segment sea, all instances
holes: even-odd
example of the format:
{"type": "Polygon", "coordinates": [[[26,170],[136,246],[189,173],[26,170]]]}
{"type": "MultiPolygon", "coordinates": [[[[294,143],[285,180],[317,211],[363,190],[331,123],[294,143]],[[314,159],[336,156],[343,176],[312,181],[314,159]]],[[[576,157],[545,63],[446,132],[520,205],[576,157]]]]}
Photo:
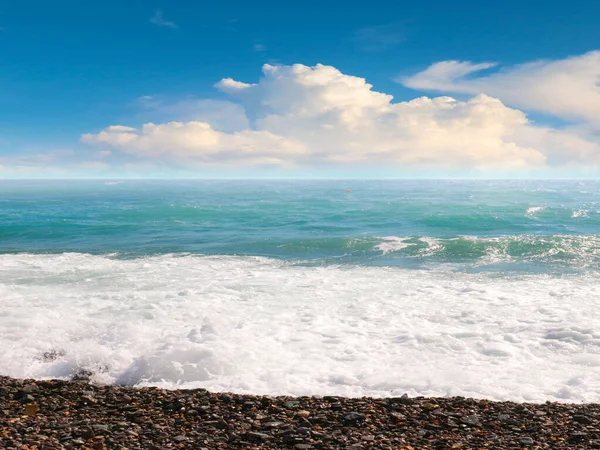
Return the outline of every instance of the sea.
{"type": "Polygon", "coordinates": [[[34,379],[69,378],[85,372],[97,383],[274,395],[413,396],[456,396],[534,402],[600,402],[600,181],[585,180],[1,180],[0,185],[0,375],[34,379]]]}

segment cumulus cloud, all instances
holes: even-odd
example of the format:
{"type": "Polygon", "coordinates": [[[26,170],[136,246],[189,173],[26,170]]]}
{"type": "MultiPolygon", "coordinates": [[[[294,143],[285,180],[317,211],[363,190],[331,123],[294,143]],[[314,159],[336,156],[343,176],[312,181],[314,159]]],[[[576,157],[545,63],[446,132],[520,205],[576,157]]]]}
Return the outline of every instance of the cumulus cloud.
{"type": "Polygon", "coordinates": [[[127,153],[147,158],[191,164],[212,164],[224,161],[235,161],[242,164],[283,164],[304,152],[303,145],[265,131],[245,130],[240,132],[226,133],[214,130],[209,123],[191,121],[186,123],[180,122],[171,122],[164,124],[145,124],[138,130],[125,127],[109,127],[97,135],[87,134],[82,136],[82,141],[88,143],[103,143],[127,153]]]}
{"type": "Polygon", "coordinates": [[[542,60],[504,68],[489,74],[482,71],[495,67],[493,63],[474,64],[470,62],[446,61],[435,63],[425,70],[412,76],[399,79],[405,86],[421,90],[473,94],[484,93],[501,99],[509,105],[556,116],[569,121],[586,121],[600,127],[600,51],[594,51],[581,55],[559,60],[542,60]]]}
{"type": "MultiPolygon", "coordinates": [[[[501,100],[481,93],[466,101],[459,101],[447,96],[432,98],[424,97],[405,102],[393,102],[392,96],[375,90],[365,79],[344,74],[335,68],[319,64],[313,67],[303,65],[277,66],[266,64],[259,82],[248,83],[226,78],[214,85],[220,90],[230,95],[246,116],[246,121],[237,120],[238,127],[215,126],[208,115],[202,120],[177,121],[156,124],[148,123],[138,128],[117,125],[109,127],[98,133],[82,135],[82,141],[144,160],[190,168],[210,165],[233,166],[269,165],[277,167],[359,167],[364,165],[395,168],[398,174],[418,174],[420,170],[436,170],[451,174],[473,171],[482,173],[513,172],[539,170],[562,164],[598,164],[600,160],[600,147],[597,142],[573,131],[557,130],[533,125],[522,111],[508,107],[501,100]]],[[[464,76],[472,67],[463,65],[444,71],[464,76]]]]}
{"type": "Polygon", "coordinates": [[[215,84],[215,87],[224,92],[229,93],[234,93],[245,90],[253,86],[254,85],[234,80],[231,78],[225,78],[215,84]]]}

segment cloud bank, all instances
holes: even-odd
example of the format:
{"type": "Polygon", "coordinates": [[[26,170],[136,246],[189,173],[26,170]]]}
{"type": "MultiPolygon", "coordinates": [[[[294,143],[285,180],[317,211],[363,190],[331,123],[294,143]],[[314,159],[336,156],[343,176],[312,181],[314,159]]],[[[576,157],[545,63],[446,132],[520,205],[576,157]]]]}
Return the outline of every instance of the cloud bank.
{"type": "MultiPolygon", "coordinates": [[[[511,82],[525,90],[537,75],[543,80],[553,79],[548,73],[557,73],[564,65],[580,67],[580,73],[570,74],[577,80],[589,80],[577,89],[592,92],[589,67],[599,54],[590,54],[555,63],[536,63],[478,81],[464,78],[469,74],[489,68],[491,64],[440,63],[404,81],[409,86],[477,94],[464,102],[445,96],[433,98],[423,97],[405,102],[393,102],[392,96],[375,90],[365,79],[344,74],[334,67],[319,64],[313,67],[298,64],[290,66],[264,65],[260,79],[251,83],[224,78],[214,86],[232,99],[215,103],[215,120],[211,119],[210,101],[202,100],[203,112],[196,120],[146,124],[138,128],[120,125],[110,126],[98,133],[82,135],[82,141],[140,161],[193,170],[204,167],[226,168],[259,166],[310,173],[311,168],[329,167],[338,169],[363,167],[384,168],[401,176],[425,174],[528,174],[579,167],[595,170],[600,162],[600,145],[586,132],[537,126],[531,123],[524,112],[507,106],[499,99],[478,91],[503,93],[485,86],[500,86],[507,90],[511,82]],[[229,123],[221,111],[235,111],[229,123]]],[[[591,94],[582,108],[576,109],[576,103],[556,100],[564,97],[563,92],[555,92],[555,101],[546,103],[570,116],[596,120],[591,114],[595,99],[591,94]]],[[[522,103],[536,102],[536,94],[532,93],[530,100],[523,99],[522,103]]],[[[571,81],[562,79],[563,86],[571,86],[571,81]]]]}

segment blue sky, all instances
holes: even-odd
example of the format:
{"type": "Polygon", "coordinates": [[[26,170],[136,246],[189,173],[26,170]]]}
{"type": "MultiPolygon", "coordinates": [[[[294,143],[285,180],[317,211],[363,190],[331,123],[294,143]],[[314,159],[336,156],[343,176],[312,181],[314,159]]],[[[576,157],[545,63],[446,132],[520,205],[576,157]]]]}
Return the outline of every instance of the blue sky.
{"type": "MultiPolygon", "coordinates": [[[[590,102],[580,113],[571,106],[536,106],[536,97],[523,102],[507,93],[506,83],[520,83],[523,73],[519,65],[542,60],[558,62],[580,57],[585,59],[550,69],[552,80],[573,72],[582,74],[568,86],[588,83],[589,92],[567,92],[569,88],[558,83],[553,91],[595,99],[594,76],[600,73],[594,52],[600,48],[600,2],[589,1],[507,1],[503,2],[445,1],[402,2],[372,1],[362,5],[334,1],[274,2],[204,2],[30,1],[0,5],[0,165],[4,168],[0,176],[103,176],[269,174],[285,176],[305,173],[361,175],[361,167],[369,167],[364,176],[413,173],[426,175],[453,174],[489,174],[508,144],[541,152],[543,159],[524,151],[511,157],[507,167],[492,174],[577,174],[580,166],[596,168],[599,124],[592,119],[596,103],[590,102]],[[430,112],[442,137],[458,140],[446,150],[437,145],[423,161],[410,154],[409,145],[427,152],[433,144],[408,139],[413,130],[389,136],[385,142],[367,140],[369,131],[344,122],[344,130],[336,128],[349,111],[378,126],[390,116],[384,104],[361,104],[363,87],[350,87],[342,104],[332,104],[325,117],[323,111],[315,111],[301,132],[265,119],[269,115],[297,114],[310,97],[329,96],[328,86],[345,79],[330,77],[316,92],[292,72],[278,71],[276,77],[288,77],[293,86],[303,85],[301,92],[285,84],[285,91],[273,93],[277,86],[259,83],[263,64],[284,68],[298,63],[314,69],[319,63],[372,85],[371,91],[394,96],[390,104],[422,97],[450,96],[463,103],[482,93],[527,116],[530,124],[525,126],[515,114],[506,126],[504,111],[491,104],[502,127],[513,126],[520,140],[509,142],[506,134],[493,136],[501,147],[484,149],[479,157],[475,148],[461,153],[458,147],[465,137],[440,119],[440,111],[430,112]],[[224,142],[218,149],[200,146],[212,155],[207,159],[186,143],[179,152],[170,150],[170,141],[125,148],[119,135],[104,139],[81,139],[114,125],[132,128],[126,133],[138,133],[143,123],[166,124],[173,120],[186,124],[199,119],[220,132],[244,132],[244,126],[217,123],[233,103],[248,117],[247,130],[262,136],[209,136],[224,142]],[[213,86],[224,78],[259,84],[249,101],[213,86]],[[447,73],[431,81],[430,66],[447,60],[472,64],[459,80],[447,73]],[[328,144],[335,147],[331,157],[323,157],[330,150],[299,138],[328,125],[337,134],[328,144]],[[268,103],[266,91],[271,99],[296,92],[281,110],[257,108],[268,103]],[[378,151],[341,157],[349,145],[370,145],[378,151]],[[490,73],[516,73],[509,81],[496,79],[472,84],[472,80],[490,73]],[[486,62],[499,64],[480,73],[472,65],[486,62]],[[252,149],[253,157],[240,156],[236,145],[252,149]],[[435,158],[443,152],[457,157],[454,165],[442,158],[435,158]],[[209,103],[194,103],[208,99],[221,101],[214,112],[209,103]],[[569,133],[548,144],[548,134],[569,133]]],[[[525,70],[523,87],[536,82],[531,78],[546,75],[525,70]]],[[[469,109],[469,122],[481,107],[457,105],[452,111],[469,109]]],[[[406,113],[395,111],[396,120],[406,122],[406,113]]],[[[379,135],[398,127],[387,122],[379,135]]],[[[180,137],[171,136],[176,147],[180,137]]]]}

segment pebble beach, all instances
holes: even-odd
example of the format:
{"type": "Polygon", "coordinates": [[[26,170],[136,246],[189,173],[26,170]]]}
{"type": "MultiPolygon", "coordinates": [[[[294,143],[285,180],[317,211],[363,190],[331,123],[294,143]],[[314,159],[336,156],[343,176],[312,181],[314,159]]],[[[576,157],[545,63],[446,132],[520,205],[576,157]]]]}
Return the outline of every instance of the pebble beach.
{"type": "Polygon", "coordinates": [[[600,404],[551,403],[533,404],[481,400],[458,397],[449,398],[401,397],[394,398],[296,397],[251,396],[209,392],[203,389],[173,390],[94,385],[84,379],[75,381],[49,380],[22,380],[0,376],[0,449],[142,449],[146,450],[179,449],[275,448],[288,449],[391,449],[399,450],[436,449],[600,449],[600,404]]]}

